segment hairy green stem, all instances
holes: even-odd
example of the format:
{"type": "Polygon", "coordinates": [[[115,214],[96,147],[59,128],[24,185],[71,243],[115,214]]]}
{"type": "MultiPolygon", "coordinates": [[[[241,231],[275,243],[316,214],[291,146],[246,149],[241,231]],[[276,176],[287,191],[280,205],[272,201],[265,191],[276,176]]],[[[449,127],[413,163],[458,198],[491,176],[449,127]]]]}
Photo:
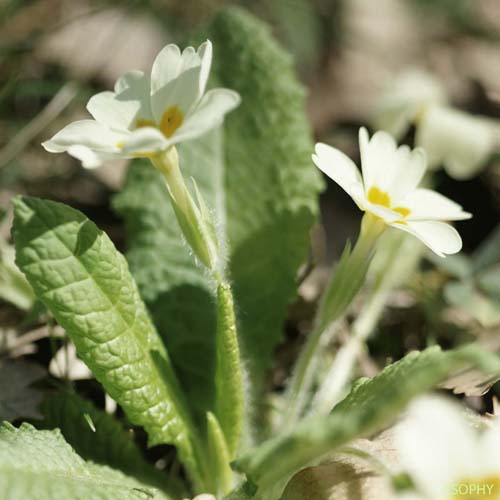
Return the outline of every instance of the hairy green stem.
{"type": "Polygon", "coordinates": [[[415,269],[422,255],[422,247],[414,243],[406,234],[396,233],[392,237],[383,247],[385,251],[381,265],[376,274],[373,286],[368,299],[357,319],[353,323],[350,336],[345,345],[340,348],[330,369],[313,399],[309,414],[328,414],[341,399],[347,387],[353,371],[356,360],[366,347],[366,341],[378,322],[384,309],[391,290],[402,283],[415,269]]]}
{"type": "Polygon", "coordinates": [[[352,253],[348,244],[338,265],[333,272],[319,308],[314,327],[308,338],[298,359],[287,392],[287,413],[285,417],[285,429],[289,429],[295,424],[302,414],[313,384],[317,365],[318,354],[321,344],[322,334],[334,323],[344,315],[355,296],[363,285],[376,241],[385,228],[385,224],[379,219],[366,212],[362,219],[360,235],[352,253]]]}
{"type": "Polygon", "coordinates": [[[164,176],[175,213],[184,237],[198,259],[209,270],[216,287],[217,307],[217,328],[215,342],[216,361],[215,372],[215,398],[214,413],[208,412],[207,447],[211,472],[206,479],[207,488],[215,493],[226,492],[232,483],[232,472],[229,466],[230,460],[234,459],[240,443],[244,414],[244,398],[243,375],[231,287],[220,270],[217,236],[211,214],[195,184],[196,203],[188,191],[181,172],[178,155],[174,146],[166,151],[152,157],[151,162],[164,176]]]}
{"type": "Polygon", "coordinates": [[[181,172],[177,150],[174,146],[150,158],[152,163],[164,176],[174,211],[184,237],[196,256],[202,264],[215,273],[219,262],[217,238],[211,216],[196,188],[197,204],[193,199],[188,190],[181,172]]]}

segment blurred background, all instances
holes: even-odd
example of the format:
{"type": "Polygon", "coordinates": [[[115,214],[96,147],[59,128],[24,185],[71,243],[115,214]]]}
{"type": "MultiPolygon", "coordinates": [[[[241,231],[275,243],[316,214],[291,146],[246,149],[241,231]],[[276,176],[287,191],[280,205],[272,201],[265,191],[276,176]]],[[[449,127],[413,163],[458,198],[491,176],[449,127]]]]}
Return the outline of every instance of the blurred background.
{"type": "MultiPolygon", "coordinates": [[[[438,163],[431,183],[475,215],[473,221],[457,224],[464,241],[464,256],[445,263],[426,260],[409,275],[405,285],[392,290],[377,328],[378,335],[370,341],[370,356],[363,357],[360,370],[369,375],[390,358],[397,359],[408,350],[437,342],[446,347],[476,339],[497,350],[500,331],[500,232],[496,230],[500,212],[500,2],[496,0],[264,0],[229,2],[214,0],[141,0],[133,1],[37,0],[0,0],[0,329],[3,351],[14,357],[31,353],[55,375],[63,370],[68,378],[77,380],[91,376],[68,351],[55,363],[53,337],[61,334],[50,320],[33,322],[26,314],[32,304],[29,291],[12,266],[9,201],[14,194],[23,193],[64,202],[82,211],[108,233],[121,251],[125,249],[124,225],[110,207],[111,196],[119,190],[126,170],[126,162],[112,162],[97,170],[85,170],[71,156],[47,154],[39,145],[69,122],[88,116],[84,106],[92,94],[111,87],[118,76],[130,69],[148,70],[156,54],[169,41],[183,46],[225,4],[240,4],[268,23],[283,46],[292,54],[298,75],[307,93],[307,112],[315,139],[337,146],[358,162],[357,130],[363,125],[373,128],[382,121],[380,112],[391,93],[398,94],[400,80],[413,71],[433,80],[449,106],[465,121],[459,135],[448,138],[448,148],[460,147],[469,127],[479,123],[488,129],[488,144],[472,144],[471,168],[459,174],[438,163]],[[478,258],[482,265],[470,263],[478,258]]],[[[277,354],[278,365],[271,382],[280,387],[310,317],[327,269],[340,254],[347,238],[355,238],[361,215],[347,195],[330,181],[321,199],[323,224],[313,234],[313,252],[318,269],[304,279],[297,302],[291,306],[287,341],[277,354]]],[[[402,142],[414,145],[416,121],[399,135],[402,142]]]]}

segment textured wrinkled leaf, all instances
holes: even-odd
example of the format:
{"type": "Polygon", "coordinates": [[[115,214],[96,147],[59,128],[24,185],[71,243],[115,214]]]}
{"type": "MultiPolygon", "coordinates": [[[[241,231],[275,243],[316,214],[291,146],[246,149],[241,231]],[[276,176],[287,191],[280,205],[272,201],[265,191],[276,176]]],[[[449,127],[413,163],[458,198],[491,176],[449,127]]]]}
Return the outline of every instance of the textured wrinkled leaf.
{"type": "Polygon", "coordinates": [[[169,478],[167,474],[156,469],[145,460],[139,448],[133,438],[133,434],[111,415],[96,407],[89,401],[82,398],[75,393],[66,392],[52,394],[42,403],[43,427],[49,429],[58,428],[69,445],[85,460],[100,464],[107,465],[137,479],[141,483],[149,485],[163,491],[170,491],[173,498],[183,496],[178,492],[174,495],[174,479],[169,478]],[[91,428],[85,418],[85,414],[91,419],[95,430],[91,428]]]}
{"type": "Polygon", "coordinates": [[[59,430],[47,431],[40,431],[27,424],[23,424],[19,429],[5,422],[0,428],[0,495],[3,500],[47,500],[62,499],[83,500],[146,500],[160,497],[155,489],[146,487],[140,483],[111,468],[84,461],[65,441],[59,430]]]}
{"type": "Polygon", "coordinates": [[[47,374],[41,366],[35,364],[22,361],[5,359],[0,361],[0,420],[12,421],[18,418],[40,418],[39,405],[42,400],[42,392],[30,386],[47,374]]]}
{"type": "Polygon", "coordinates": [[[422,352],[411,353],[401,360],[388,366],[380,373],[371,379],[363,378],[356,382],[347,397],[336,406],[329,416],[311,418],[297,425],[293,431],[270,440],[243,455],[236,463],[237,469],[246,473],[250,480],[257,485],[260,491],[274,491],[277,499],[291,474],[327,453],[332,451],[355,438],[369,435],[390,423],[411,399],[437,385],[453,373],[472,365],[492,374],[500,374],[500,359],[472,345],[452,351],[444,352],[437,347],[430,348],[422,352]]]}
{"type": "Polygon", "coordinates": [[[169,443],[176,445],[182,460],[195,480],[199,479],[191,441],[193,433],[167,353],[149,318],[123,256],[117,252],[111,240],[81,213],[62,204],[28,197],[19,197],[14,200],[15,216],[13,229],[17,263],[28,279],[38,297],[47,307],[74,342],[80,357],[89,367],[108,392],[124,409],[131,422],[146,428],[150,444],[169,443]]]}
{"type": "MultiPolygon", "coordinates": [[[[214,211],[221,237],[226,240],[225,248],[236,304],[239,331],[251,373],[259,380],[269,366],[273,350],[281,338],[287,306],[296,294],[296,272],[307,256],[310,229],[318,213],[317,195],[321,187],[321,180],[310,159],[312,149],[311,132],[304,110],[304,91],[295,78],[290,58],[273,40],[267,27],[259,20],[237,8],[228,8],[220,11],[202,38],[210,38],[214,45],[213,83],[236,90],[242,95],[242,105],[228,115],[222,131],[182,145],[179,149],[183,175],[195,177],[208,206],[214,211]]],[[[115,200],[116,210],[125,217],[129,239],[128,259],[141,291],[165,340],[181,380],[198,408],[213,403],[215,313],[213,299],[202,272],[196,268],[185,246],[181,248],[179,230],[168,201],[161,177],[143,162],[136,162],[130,169],[125,188],[115,200]]]]}

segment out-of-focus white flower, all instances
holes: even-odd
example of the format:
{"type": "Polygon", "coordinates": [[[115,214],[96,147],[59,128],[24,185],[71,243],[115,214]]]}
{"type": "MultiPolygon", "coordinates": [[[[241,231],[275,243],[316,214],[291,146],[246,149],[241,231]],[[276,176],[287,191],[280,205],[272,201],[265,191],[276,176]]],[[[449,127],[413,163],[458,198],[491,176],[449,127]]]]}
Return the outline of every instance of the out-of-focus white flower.
{"type": "Polygon", "coordinates": [[[416,127],[415,144],[426,149],[430,170],[443,165],[449,175],[457,179],[466,179],[472,177],[484,167],[488,158],[497,147],[495,137],[498,133],[494,124],[484,117],[472,115],[455,109],[448,105],[445,89],[435,77],[421,71],[411,70],[392,81],[383,95],[374,113],[374,126],[378,129],[385,130],[400,139],[413,123],[416,127]]]}
{"type": "Polygon", "coordinates": [[[396,444],[401,466],[410,476],[415,486],[416,492],[403,494],[400,498],[420,500],[475,500],[482,499],[489,500],[500,499],[500,422],[495,421],[492,426],[481,432],[473,428],[464,414],[464,410],[458,404],[441,397],[427,396],[418,399],[410,406],[407,417],[396,428],[396,444]]]}
{"type": "Polygon", "coordinates": [[[421,147],[413,150],[406,146],[398,147],[392,136],[385,132],[376,132],[370,140],[367,129],[361,128],[359,134],[362,169],[362,177],[357,167],[343,152],[325,144],[317,143],[313,160],[317,167],[338,184],[350,195],[361,210],[372,214],[390,226],[412,234],[418,238],[439,256],[456,253],[461,249],[462,241],[457,231],[444,221],[464,220],[470,218],[471,214],[463,211],[460,205],[434,191],[418,187],[426,169],[426,156],[421,147]]]}
{"type": "Polygon", "coordinates": [[[225,114],[235,108],[241,102],[238,93],[228,89],[219,88],[205,91],[212,60],[212,44],[208,40],[196,50],[188,46],[182,53],[175,44],[165,46],[155,59],[150,76],[138,71],[132,71],[119,78],[113,91],[102,92],[92,97],[86,107],[94,119],[82,120],[69,124],[50,140],[43,143],[45,150],[56,153],[66,152],[82,161],[84,167],[93,168],[110,159],[151,156],[183,141],[196,138],[222,123],[225,114]]]}

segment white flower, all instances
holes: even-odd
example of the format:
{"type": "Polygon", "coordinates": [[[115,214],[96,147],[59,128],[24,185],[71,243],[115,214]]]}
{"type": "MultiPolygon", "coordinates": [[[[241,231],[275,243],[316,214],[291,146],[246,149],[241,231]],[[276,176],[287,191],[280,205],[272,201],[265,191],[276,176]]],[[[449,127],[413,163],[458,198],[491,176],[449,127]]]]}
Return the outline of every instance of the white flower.
{"type": "Polygon", "coordinates": [[[235,108],[240,102],[240,96],[232,90],[219,88],[205,91],[212,60],[212,44],[208,40],[196,50],[188,46],[182,53],[176,45],[170,44],[163,48],[154,61],[150,77],[139,71],[132,71],[119,78],[115,85],[114,92],[108,91],[97,94],[88,101],[87,108],[94,119],[82,120],[70,124],[42,145],[47,151],[56,153],[65,152],[81,160],[84,166],[90,168],[101,165],[103,161],[110,159],[149,156],[163,151],[180,142],[198,137],[222,123],[225,114],[235,108]]]}
{"type": "Polygon", "coordinates": [[[397,138],[401,138],[413,123],[416,127],[415,145],[423,147],[428,155],[429,168],[433,169],[442,164],[449,175],[457,179],[466,179],[472,177],[484,167],[489,157],[496,149],[495,124],[482,117],[469,114],[453,108],[448,104],[445,90],[438,80],[426,73],[412,69],[392,81],[383,95],[374,113],[374,124],[376,128],[387,131],[397,138]]]}
{"type": "Polygon", "coordinates": [[[481,432],[473,427],[467,419],[461,406],[445,398],[434,396],[418,398],[410,407],[407,416],[396,428],[396,447],[401,467],[409,474],[416,488],[415,499],[426,500],[455,500],[500,499],[500,422],[496,421],[489,427],[481,432]]]}
{"type": "Polygon", "coordinates": [[[424,151],[419,148],[412,150],[406,146],[397,147],[394,139],[387,132],[377,132],[370,140],[367,130],[361,127],[359,135],[362,169],[362,176],[354,163],[342,152],[325,144],[317,144],[313,160],[317,167],[337,183],[350,195],[361,210],[371,213],[382,220],[388,225],[412,234],[418,238],[439,256],[456,253],[461,249],[462,241],[457,231],[444,221],[469,219],[472,215],[463,211],[460,205],[434,191],[418,187],[426,169],[426,159],[424,151]]]}

